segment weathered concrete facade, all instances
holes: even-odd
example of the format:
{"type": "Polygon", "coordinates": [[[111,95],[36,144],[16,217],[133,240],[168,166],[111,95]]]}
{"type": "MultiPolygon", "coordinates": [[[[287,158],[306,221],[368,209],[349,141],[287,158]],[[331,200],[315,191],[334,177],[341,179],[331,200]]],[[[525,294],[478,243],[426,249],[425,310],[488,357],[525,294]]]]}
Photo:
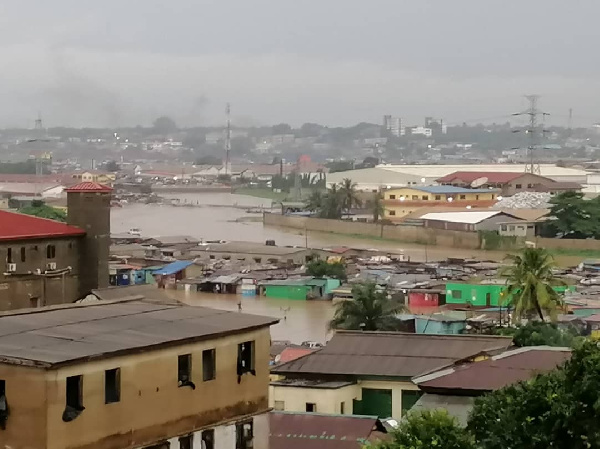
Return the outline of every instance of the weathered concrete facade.
{"type": "Polygon", "coordinates": [[[0,364],[0,380],[5,382],[6,398],[11,411],[4,430],[0,429],[0,442],[14,449],[123,449],[144,448],[167,442],[171,442],[170,449],[180,448],[179,437],[193,436],[193,448],[201,448],[202,432],[214,430],[215,448],[236,449],[236,435],[240,423],[252,423],[254,448],[268,448],[268,420],[264,414],[268,412],[269,364],[270,333],[268,327],[260,329],[188,344],[130,354],[54,368],[47,368],[0,364]],[[62,418],[65,407],[67,376],[82,376],[81,395],[84,411],[70,422],[64,422],[62,418]],[[237,381],[238,344],[253,340],[255,347],[255,375],[245,374],[237,381]],[[120,368],[120,399],[116,402],[105,404],[105,371],[120,368]],[[191,354],[192,365],[191,376],[196,388],[178,386],[178,355],[191,354]],[[215,379],[203,382],[203,351],[215,348],[216,360],[215,379]]]}

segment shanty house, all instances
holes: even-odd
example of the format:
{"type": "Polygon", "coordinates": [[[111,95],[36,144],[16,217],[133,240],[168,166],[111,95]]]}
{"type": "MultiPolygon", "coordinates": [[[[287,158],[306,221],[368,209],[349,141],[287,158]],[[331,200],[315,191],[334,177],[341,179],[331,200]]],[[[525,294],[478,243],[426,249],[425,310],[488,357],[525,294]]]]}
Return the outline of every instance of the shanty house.
{"type": "Polygon", "coordinates": [[[284,280],[274,280],[261,282],[259,287],[266,297],[299,300],[303,300],[319,298],[331,298],[335,289],[341,285],[339,279],[323,278],[292,278],[284,280]]]}
{"type": "Polygon", "coordinates": [[[338,331],[324,348],[285,364],[272,368],[271,373],[281,377],[271,382],[270,395],[270,405],[284,411],[311,412],[330,414],[348,414],[400,418],[415,404],[421,394],[411,379],[415,376],[446,366],[460,360],[473,358],[490,351],[504,350],[511,345],[512,339],[508,337],[465,335],[433,335],[381,332],[338,331]]]}
{"type": "Polygon", "coordinates": [[[185,278],[185,269],[189,266],[193,264],[193,261],[175,261],[153,272],[156,282],[160,288],[176,288],[176,282],[185,278]]]}

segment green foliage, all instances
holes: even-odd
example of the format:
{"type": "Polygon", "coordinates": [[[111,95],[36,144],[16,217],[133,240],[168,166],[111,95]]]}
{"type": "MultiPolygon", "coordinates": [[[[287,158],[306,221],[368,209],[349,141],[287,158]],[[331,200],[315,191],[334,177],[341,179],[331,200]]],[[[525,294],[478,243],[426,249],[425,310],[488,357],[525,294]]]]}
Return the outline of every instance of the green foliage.
{"type": "Polygon", "coordinates": [[[107,162],[106,162],[104,166],[105,170],[109,172],[116,172],[120,170],[120,166],[118,165],[116,161],[112,160],[107,162]]]}
{"type": "Polygon", "coordinates": [[[370,210],[373,216],[373,222],[378,223],[384,216],[385,212],[385,208],[383,202],[383,196],[381,192],[376,192],[372,199],[368,201],[366,205],[370,210]]]}
{"type": "Polygon", "coordinates": [[[357,184],[352,182],[352,180],[348,178],[345,178],[340,185],[340,195],[342,203],[342,207],[348,213],[354,206],[359,207],[363,204],[359,197],[358,199],[357,188],[356,190],[357,184]]]}
{"type": "Polygon", "coordinates": [[[479,230],[478,232],[480,244],[480,247],[485,250],[511,249],[515,247],[517,242],[517,236],[504,236],[500,235],[497,231],[485,230],[479,230]]]}
{"type": "Polygon", "coordinates": [[[157,118],[153,123],[154,132],[164,135],[176,132],[178,131],[177,125],[172,118],[165,116],[160,116],[162,117],[157,118]]]}
{"type": "Polygon", "coordinates": [[[321,259],[317,259],[312,261],[307,264],[306,269],[306,274],[310,276],[319,277],[319,278],[328,277],[338,279],[343,281],[347,279],[346,273],[346,269],[345,264],[340,262],[330,263],[321,259]]]}
{"type": "Polygon", "coordinates": [[[200,157],[195,161],[196,166],[197,165],[208,165],[219,166],[223,165],[223,163],[222,159],[216,156],[212,155],[204,155],[200,157]]]}
{"type": "Polygon", "coordinates": [[[306,207],[309,211],[320,211],[323,206],[325,198],[321,191],[315,189],[311,194],[305,203],[306,207]]]}
{"type": "Polygon", "coordinates": [[[281,124],[274,125],[272,128],[272,134],[275,135],[288,134],[292,134],[292,129],[290,125],[286,123],[279,123],[281,124]]]}
{"type": "Polygon", "coordinates": [[[468,429],[475,437],[480,447],[486,449],[541,449],[554,448],[587,449],[600,447],[600,402],[597,397],[600,386],[600,350],[595,342],[588,341],[574,351],[571,360],[557,370],[535,377],[529,381],[510,386],[476,399],[474,408],[469,418],[468,429]]]}
{"type": "Polygon", "coordinates": [[[497,333],[503,335],[509,335],[513,337],[513,343],[517,346],[521,347],[528,346],[542,346],[565,347],[571,347],[581,340],[580,334],[575,327],[571,326],[564,330],[560,328],[555,324],[551,323],[536,321],[531,321],[526,324],[513,327],[499,329],[497,333]]]}
{"type": "Polygon", "coordinates": [[[562,297],[551,287],[565,284],[561,280],[555,277],[552,272],[555,264],[551,255],[544,248],[526,248],[516,255],[510,255],[506,257],[513,264],[502,271],[502,275],[507,277],[506,299],[510,301],[514,311],[514,318],[518,319],[536,313],[543,322],[546,314],[555,319],[557,311],[562,304],[562,297]]]}
{"type": "Polygon", "coordinates": [[[588,200],[584,198],[581,192],[566,191],[555,196],[550,201],[551,207],[548,216],[550,219],[546,224],[546,232],[568,238],[600,238],[600,197],[588,200]]]}
{"type": "Polygon", "coordinates": [[[330,323],[330,329],[360,330],[362,324],[365,331],[389,331],[400,330],[402,327],[402,321],[395,316],[406,311],[405,307],[401,300],[395,299],[388,296],[387,292],[378,290],[377,286],[373,283],[356,284],[352,289],[352,293],[353,299],[339,302],[336,306],[334,316],[330,323]]]}
{"type": "Polygon", "coordinates": [[[451,416],[444,409],[417,413],[413,412],[408,414],[407,418],[402,421],[399,427],[391,435],[391,440],[377,443],[372,446],[364,446],[369,448],[382,449],[475,449],[476,445],[470,433],[461,427],[455,418],[451,416]]]}
{"type": "Polygon", "coordinates": [[[36,216],[42,218],[50,219],[62,222],[66,222],[67,218],[66,212],[49,206],[38,200],[34,200],[31,205],[23,208],[19,209],[19,212],[24,214],[36,216]]]}
{"type": "MultiPolygon", "coordinates": [[[[36,165],[35,160],[28,160],[23,162],[17,162],[13,163],[7,162],[0,163],[0,174],[36,174],[36,165]]],[[[47,173],[47,163],[42,163],[42,169],[44,173],[47,173]]]]}

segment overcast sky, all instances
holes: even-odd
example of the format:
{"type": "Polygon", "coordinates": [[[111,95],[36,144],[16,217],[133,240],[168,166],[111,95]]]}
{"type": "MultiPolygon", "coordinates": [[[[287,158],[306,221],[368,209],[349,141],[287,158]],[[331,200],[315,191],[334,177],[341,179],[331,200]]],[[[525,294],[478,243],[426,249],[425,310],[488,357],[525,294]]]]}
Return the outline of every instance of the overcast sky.
{"type": "Polygon", "coordinates": [[[234,120],[239,125],[316,122],[331,125],[350,125],[362,121],[380,122],[383,114],[394,114],[419,124],[425,115],[442,117],[449,123],[506,115],[525,108],[524,93],[541,93],[540,107],[553,114],[552,124],[565,124],[569,108],[573,107],[577,125],[600,120],[600,60],[598,56],[600,3],[596,0],[155,0],[0,0],[0,126],[31,126],[39,110],[48,126],[108,126],[149,125],[158,115],[171,115],[182,127],[222,123],[226,101],[231,101],[234,120]]]}

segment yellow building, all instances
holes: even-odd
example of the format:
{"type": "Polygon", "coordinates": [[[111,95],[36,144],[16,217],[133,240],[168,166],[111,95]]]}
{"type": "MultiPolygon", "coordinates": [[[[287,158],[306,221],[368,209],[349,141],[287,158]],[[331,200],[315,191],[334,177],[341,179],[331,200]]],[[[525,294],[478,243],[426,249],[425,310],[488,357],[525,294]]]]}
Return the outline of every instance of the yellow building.
{"type": "Polygon", "coordinates": [[[433,208],[437,207],[452,208],[488,208],[495,204],[498,200],[498,191],[491,189],[470,189],[452,186],[426,186],[422,187],[410,187],[395,189],[391,189],[384,192],[384,196],[385,218],[393,221],[401,218],[421,208],[433,208]]]}
{"type": "Polygon", "coordinates": [[[464,359],[474,358],[485,352],[506,349],[513,339],[507,337],[460,335],[433,335],[377,332],[338,331],[324,348],[306,356],[273,368],[271,373],[280,377],[270,383],[270,405],[277,410],[296,412],[314,412],[328,414],[350,414],[400,418],[416,403],[420,396],[419,388],[411,381],[413,377],[464,359]]]}
{"type": "Polygon", "coordinates": [[[14,449],[127,449],[131,448],[174,449],[244,449],[268,447],[268,410],[270,325],[278,321],[270,318],[198,307],[146,302],[139,300],[122,300],[21,311],[0,315],[0,437],[2,446],[14,449]]]}
{"type": "Polygon", "coordinates": [[[79,182],[94,182],[109,186],[112,186],[116,179],[116,175],[113,173],[97,171],[89,171],[77,173],[73,173],[72,177],[79,182]]]}

